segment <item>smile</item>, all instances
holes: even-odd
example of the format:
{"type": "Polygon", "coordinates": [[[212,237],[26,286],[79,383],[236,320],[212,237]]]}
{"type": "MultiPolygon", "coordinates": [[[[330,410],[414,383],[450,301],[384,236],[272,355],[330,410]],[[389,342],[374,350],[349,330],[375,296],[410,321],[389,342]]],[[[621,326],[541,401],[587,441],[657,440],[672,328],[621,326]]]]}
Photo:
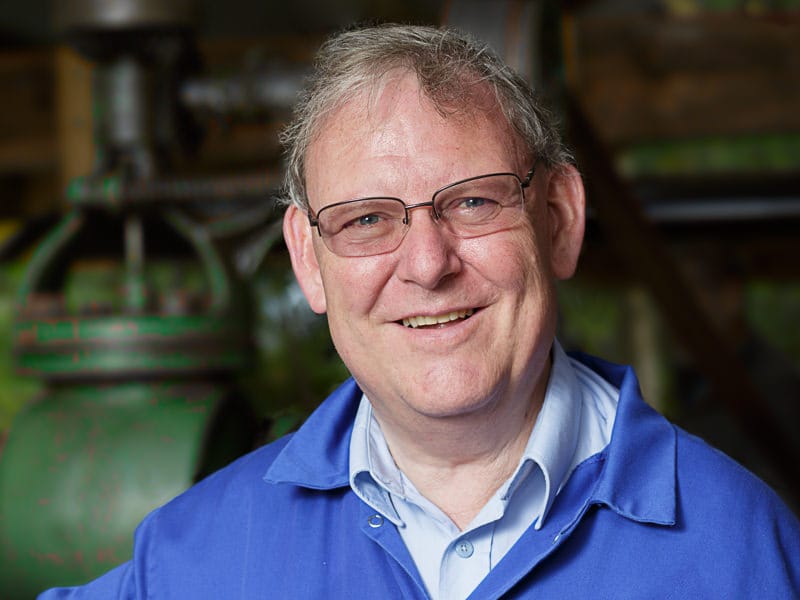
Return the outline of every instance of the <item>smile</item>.
{"type": "Polygon", "coordinates": [[[474,313],[474,309],[469,309],[465,310],[453,311],[445,314],[434,316],[415,316],[402,319],[403,326],[415,328],[426,326],[442,325],[456,320],[469,318],[474,313]]]}

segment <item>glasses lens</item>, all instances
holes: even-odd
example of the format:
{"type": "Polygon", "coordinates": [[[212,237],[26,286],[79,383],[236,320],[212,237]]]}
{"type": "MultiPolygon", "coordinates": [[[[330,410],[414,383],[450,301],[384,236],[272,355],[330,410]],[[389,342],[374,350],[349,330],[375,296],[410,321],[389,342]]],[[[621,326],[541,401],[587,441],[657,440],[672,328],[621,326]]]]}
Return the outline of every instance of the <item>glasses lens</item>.
{"type": "Polygon", "coordinates": [[[511,174],[497,174],[477,178],[452,185],[438,192],[434,199],[436,210],[455,235],[462,237],[475,237],[492,233],[514,226],[519,222],[523,214],[523,195],[519,179],[511,174]]]}
{"type": "Polygon", "coordinates": [[[333,252],[341,256],[366,256],[391,251],[398,245],[403,236],[404,228],[405,209],[401,200],[386,198],[370,198],[333,205],[323,208],[318,215],[320,230],[327,246],[333,252]]]}

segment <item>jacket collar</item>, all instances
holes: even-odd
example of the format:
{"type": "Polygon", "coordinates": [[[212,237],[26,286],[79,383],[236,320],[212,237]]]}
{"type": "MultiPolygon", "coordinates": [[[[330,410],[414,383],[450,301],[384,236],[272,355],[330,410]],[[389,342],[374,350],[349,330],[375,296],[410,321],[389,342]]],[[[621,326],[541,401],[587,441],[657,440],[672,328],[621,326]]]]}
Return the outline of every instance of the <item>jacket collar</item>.
{"type": "Polygon", "coordinates": [[[631,368],[617,365],[583,354],[574,354],[577,359],[592,369],[620,390],[620,396],[611,441],[604,451],[605,465],[592,495],[592,503],[605,505],[622,516],[636,521],[664,525],[674,525],[676,521],[676,448],[676,432],[674,426],[643,401],[636,376],[631,368]]]}
{"type": "Polygon", "coordinates": [[[269,468],[264,478],[268,483],[287,483],[309,488],[323,490],[349,486],[349,444],[356,413],[362,393],[351,377],[332,393],[311,415],[290,439],[269,468]]]}
{"type": "MultiPolygon", "coordinates": [[[[673,426],[643,401],[636,376],[631,368],[617,365],[583,354],[573,354],[577,359],[595,371],[621,391],[611,442],[602,453],[605,463],[589,502],[605,505],[622,516],[641,522],[668,525],[676,523],[676,434],[673,426]]],[[[282,449],[264,477],[269,483],[287,483],[314,489],[331,489],[349,486],[349,445],[354,421],[362,393],[353,380],[349,379],[338,388],[308,419],[282,449]]]]}

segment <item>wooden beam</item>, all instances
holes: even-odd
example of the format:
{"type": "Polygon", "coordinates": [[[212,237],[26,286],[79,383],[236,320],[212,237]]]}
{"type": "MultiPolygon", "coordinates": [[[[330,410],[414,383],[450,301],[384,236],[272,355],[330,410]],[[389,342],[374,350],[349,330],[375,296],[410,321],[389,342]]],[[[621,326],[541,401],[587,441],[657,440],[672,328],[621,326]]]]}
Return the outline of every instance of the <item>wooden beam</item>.
{"type": "Polygon", "coordinates": [[[683,17],[628,14],[624,15],[574,14],[569,17],[570,29],[567,74],[589,117],[608,144],[615,146],[646,140],[772,132],[800,132],[800,77],[800,17],[787,15],[776,18],[756,18],[739,15],[683,17]]]}
{"type": "Polygon", "coordinates": [[[95,150],[93,138],[92,99],[93,65],[71,48],[63,46],[55,50],[55,65],[56,113],[60,186],[62,190],[76,177],[89,175],[93,167],[95,150]]]}

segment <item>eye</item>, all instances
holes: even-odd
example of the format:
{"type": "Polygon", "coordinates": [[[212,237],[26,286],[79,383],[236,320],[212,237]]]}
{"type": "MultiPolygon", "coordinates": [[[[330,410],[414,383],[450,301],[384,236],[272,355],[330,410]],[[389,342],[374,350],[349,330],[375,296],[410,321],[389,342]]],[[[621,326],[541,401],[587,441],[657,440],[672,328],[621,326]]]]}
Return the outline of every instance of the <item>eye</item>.
{"type": "Polygon", "coordinates": [[[353,228],[368,228],[376,226],[386,219],[384,216],[373,213],[358,216],[346,222],[342,227],[342,229],[353,228]]]}
{"type": "Polygon", "coordinates": [[[383,218],[375,214],[371,214],[362,216],[357,220],[355,224],[362,226],[370,226],[375,225],[383,218]]]}
{"type": "Polygon", "coordinates": [[[477,197],[468,197],[461,200],[457,205],[451,208],[475,209],[483,207],[488,203],[492,203],[493,201],[485,198],[477,197]]]}
{"type": "Polygon", "coordinates": [[[440,206],[440,210],[451,218],[474,218],[493,214],[500,204],[497,201],[485,196],[474,196],[470,195],[445,199],[440,206]]]}
{"type": "Polygon", "coordinates": [[[379,236],[392,227],[395,221],[402,220],[404,214],[404,209],[401,202],[393,199],[375,198],[348,202],[324,208],[319,213],[324,232],[327,236],[331,236],[346,232],[348,236],[361,235],[379,236]]]}

